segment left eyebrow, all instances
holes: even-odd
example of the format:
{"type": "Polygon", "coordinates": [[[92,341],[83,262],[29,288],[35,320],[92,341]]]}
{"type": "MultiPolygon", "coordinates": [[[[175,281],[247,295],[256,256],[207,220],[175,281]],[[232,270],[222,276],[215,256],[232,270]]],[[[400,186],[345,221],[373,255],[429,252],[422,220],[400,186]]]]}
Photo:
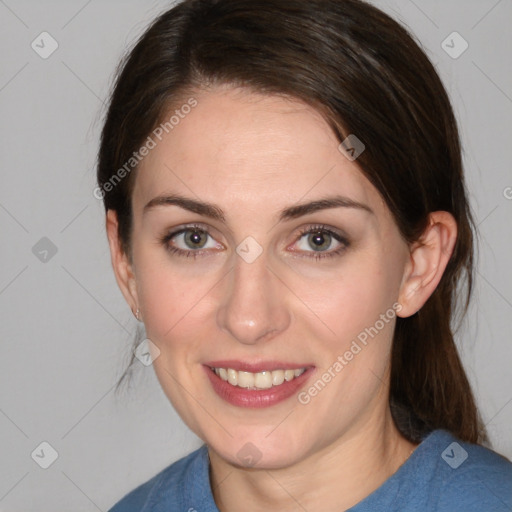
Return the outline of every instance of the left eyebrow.
{"type": "Polygon", "coordinates": [[[367,212],[371,214],[375,214],[369,206],[340,195],[336,196],[320,199],[307,203],[296,205],[283,210],[279,218],[280,221],[289,220],[322,210],[342,207],[359,209],[367,212]]]}
{"type": "MultiPolygon", "coordinates": [[[[279,220],[280,222],[294,219],[322,210],[342,207],[358,209],[369,213],[374,214],[373,210],[369,206],[340,195],[318,199],[310,202],[292,206],[285,209],[280,213],[279,220]]],[[[225,223],[226,219],[225,214],[221,208],[214,204],[195,200],[191,198],[187,198],[177,195],[171,195],[169,196],[158,196],[148,202],[143,209],[143,214],[156,207],[173,205],[181,208],[225,223]]]]}

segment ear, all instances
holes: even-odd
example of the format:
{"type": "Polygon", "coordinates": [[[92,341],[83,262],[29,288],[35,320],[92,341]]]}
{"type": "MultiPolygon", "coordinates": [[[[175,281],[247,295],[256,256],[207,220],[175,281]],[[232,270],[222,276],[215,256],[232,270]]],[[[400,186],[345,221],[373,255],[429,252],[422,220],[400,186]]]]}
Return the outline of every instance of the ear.
{"type": "Polygon", "coordinates": [[[424,305],[436,288],[440,281],[453,252],[457,237],[457,225],[455,219],[450,213],[443,211],[439,211],[429,214],[429,223],[419,240],[411,245],[409,260],[405,269],[398,300],[402,307],[397,315],[404,318],[414,315],[424,305]]]}
{"type": "Polygon", "coordinates": [[[106,229],[111,255],[111,259],[117,283],[125,299],[135,315],[135,312],[138,308],[138,300],[137,296],[135,274],[133,269],[133,265],[129,260],[128,256],[122,249],[118,233],[118,225],[117,212],[108,209],[106,217],[106,229]]]}

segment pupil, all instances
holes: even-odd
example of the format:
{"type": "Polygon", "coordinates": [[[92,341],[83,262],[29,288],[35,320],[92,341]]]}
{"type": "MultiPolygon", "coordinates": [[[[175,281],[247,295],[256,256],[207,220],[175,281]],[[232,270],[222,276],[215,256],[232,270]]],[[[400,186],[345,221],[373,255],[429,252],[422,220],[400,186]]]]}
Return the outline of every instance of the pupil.
{"type": "Polygon", "coordinates": [[[317,232],[310,235],[310,239],[316,247],[317,248],[328,248],[329,244],[329,235],[326,236],[326,234],[321,232],[317,232]],[[327,241],[326,243],[326,239],[327,237],[327,241]]]}
{"type": "Polygon", "coordinates": [[[188,242],[191,242],[191,245],[197,247],[197,246],[201,247],[205,245],[205,241],[204,240],[201,244],[201,238],[204,234],[198,231],[191,231],[190,233],[185,239],[187,243],[189,246],[188,242]]]}

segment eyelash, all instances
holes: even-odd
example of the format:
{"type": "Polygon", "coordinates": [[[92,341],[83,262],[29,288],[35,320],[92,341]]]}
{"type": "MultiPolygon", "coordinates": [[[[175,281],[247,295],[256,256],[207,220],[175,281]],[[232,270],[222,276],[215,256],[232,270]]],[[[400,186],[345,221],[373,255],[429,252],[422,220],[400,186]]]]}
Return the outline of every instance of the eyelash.
{"type": "Polygon", "coordinates": [[[324,258],[330,258],[341,255],[348,247],[350,245],[348,240],[343,236],[324,225],[313,225],[303,229],[299,232],[298,240],[300,240],[304,235],[317,233],[326,234],[333,238],[341,244],[339,248],[328,252],[326,251],[319,252],[313,251],[306,251],[311,253],[311,255],[303,257],[312,258],[316,260],[320,260],[324,258]]]}
{"type": "MultiPolygon", "coordinates": [[[[301,230],[298,236],[297,241],[301,239],[304,235],[318,233],[327,234],[343,245],[337,249],[329,252],[325,251],[318,252],[312,251],[310,256],[301,256],[299,257],[311,258],[317,260],[339,256],[347,249],[350,244],[346,238],[324,225],[313,225],[301,230]]],[[[195,259],[203,254],[208,252],[208,250],[195,250],[197,251],[179,249],[169,244],[169,241],[181,234],[191,231],[197,231],[213,238],[208,230],[201,226],[196,224],[183,227],[176,231],[166,234],[160,238],[160,242],[170,253],[178,256],[187,258],[192,257],[195,259]]],[[[305,251],[309,253],[310,251],[305,251]]]]}

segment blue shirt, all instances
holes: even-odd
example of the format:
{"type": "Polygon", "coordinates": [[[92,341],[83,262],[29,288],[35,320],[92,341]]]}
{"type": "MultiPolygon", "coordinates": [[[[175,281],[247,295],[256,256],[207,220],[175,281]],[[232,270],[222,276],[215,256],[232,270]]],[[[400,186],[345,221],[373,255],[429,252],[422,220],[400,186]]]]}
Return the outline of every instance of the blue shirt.
{"type": "MultiPolygon", "coordinates": [[[[445,430],[435,430],[425,437],[407,461],[377,489],[346,512],[458,512],[512,512],[512,463],[492,450],[476,445],[462,442],[445,430]]],[[[209,462],[207,448],[205,444],[202,447],[167,467],[146,483],[136,488],[115,505],[109,512],[218,512],[209,483],[209,462]]]]}

